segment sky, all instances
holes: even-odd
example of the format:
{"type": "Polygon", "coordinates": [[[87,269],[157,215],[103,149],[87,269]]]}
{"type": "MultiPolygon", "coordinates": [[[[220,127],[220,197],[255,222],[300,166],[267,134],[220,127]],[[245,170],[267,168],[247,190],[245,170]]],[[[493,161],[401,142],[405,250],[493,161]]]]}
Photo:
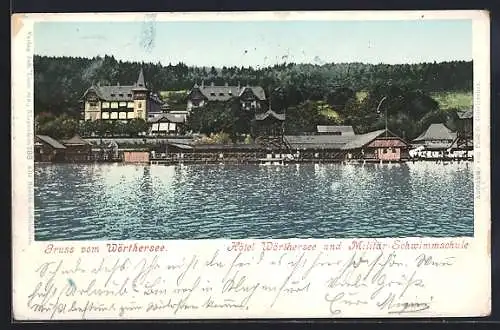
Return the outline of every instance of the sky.
{"type": "Polygon", "coordinates": [[[472,60],[472,20],[403,20],[399,21],[264,21],[190,22],[186,21],[168,22],[36,22],[34,29],[35,55],[89,57],[111,55],[120,60],[152,62],[166,65],[182,62],[188,65],[205,66],[245,66],[262,67],[286,62],[319,64],[360,62],[376,64],[381,63],[391,64],[472,60]]]}

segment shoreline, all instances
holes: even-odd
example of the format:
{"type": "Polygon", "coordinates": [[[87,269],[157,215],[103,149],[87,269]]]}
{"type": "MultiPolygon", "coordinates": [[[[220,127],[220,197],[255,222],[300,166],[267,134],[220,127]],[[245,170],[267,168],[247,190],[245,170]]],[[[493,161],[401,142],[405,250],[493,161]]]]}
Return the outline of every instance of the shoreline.
{"type": "Polygon", "coordinates": [[[317,160],[313,159],[297,160],[288,160],[279,164],[273,164],[274,160],[270,158],[266,164],[263,159],[247,160],[243,161],[239,160],[188,160],[190,159],[183,160],[151,159],[146,162],[125,162],[121,160],[111,161],[82,161],[72,162],[68,161],[50,162],[46,162],[38,161],[33,164],[112,164],[135,165],[163,165],[167,166],[176,165],[252,165],[275,166],[299,165],[304,164],[325,165],[329,164],[350,165],[363,165],[368,164],[381,165],[397,165],[412,163],[431,163],[433,162],[442,165],[457,163],[473,163],[473,159],[468,158],[460,159],[453,159],[437,158],[435,159],[420,159],[410,160],[388,161],[372,160],[374,159],[364,160],[317,160]]]}

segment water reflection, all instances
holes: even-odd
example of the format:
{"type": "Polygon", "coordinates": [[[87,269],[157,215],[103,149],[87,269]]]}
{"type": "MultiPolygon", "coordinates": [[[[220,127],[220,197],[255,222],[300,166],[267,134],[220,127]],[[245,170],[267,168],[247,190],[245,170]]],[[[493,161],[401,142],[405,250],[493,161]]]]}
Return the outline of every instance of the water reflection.
{"type": "Polygon", "coordinates": [[[80,239],[139,239],[280,238],[303,237],[326,238],[416,236],[467,236],[473,234],[473,182],[472,167],[463,162],[445,165],[432,163],[410,163],[402,165],[395,164],[391,166],[376,164],[354,165],[308,165],[273,167],[216,165],[202,166],[148,166],[112,164],[108,165],[37,165],[35,169],[35,231],[37,240],[80,239]]]}

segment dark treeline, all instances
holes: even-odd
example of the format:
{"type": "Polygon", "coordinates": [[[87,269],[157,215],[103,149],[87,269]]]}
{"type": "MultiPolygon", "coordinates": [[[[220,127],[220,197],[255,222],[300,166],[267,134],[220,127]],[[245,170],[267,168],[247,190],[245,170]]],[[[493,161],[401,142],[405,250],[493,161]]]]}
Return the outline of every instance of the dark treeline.
{"type": "Polygon", "coordinates": [[[367,91],[389,82],[393,85],[409,90],[417,90],[425,92],[454,91],[472,91],[472,62],[459,61],[453,62],[393,65],[380,64],[376,65],[358,63],[313,65],[314,64],[295,64],[291,63],[256,69],[251,67],[225,67],[219,68],[191,67],[181,63],[174,65],[118,61],[112,56],[96,57],[91,59],[68,57],[48,57],[35,55],[34,60],[35,82],[35,113],[48,112],[55,114],[74,113],[79,109],[78,101],[84,92],[92,83],[111,84],[131,84],[136,81],[140,67],[143,67],[148,87],[153,91],[176,90],[188,90],[197,82],[238,85],[260,85],[267,91],[281,88],[287,93],[287,106],[294,106],[307,101],[318,101],[328,98],[333,90],[340,88],[347,88],[353,91],[367,91]]]}
{"type": "MultiPolygon", "coordinates": [[[[66,136],[77,129],[83,134],[90,131],[111,134],[138,134],[144,123],[130,126],[114,127],[99,125],[92,128],[84,125],[71,123],[70,118],[77,122],[80,109],[79,101],[85,91],[92,83],[109,84],[132,84],[137,80],[139,69],[143,68],[148,87],[155,92],[189,90],[196,83],[242,85],[260,85],[266,90],[271,104],[265,105],[278,112],[286,112],[286,134],[298,134],[314,132],[317,124],[352,125],[357,133],[384,128],[387,114],[388,128],[402,137],[411,139],[417,136],[431,123],[446,123],[452,130],[457,113],[451,109],[440,109],[438,102],[430,96],[430,92],[472,92],[472,63],[463,61],[406,65],[332,64],[317,65],[288,63],[265,68],[225,67],[221,68],[189,67],[182,63],[164,66],[160,64],[118,61],[112,56],[92,58],[50,57],[34,56],[35,80],[35,114],[63,115],[59,120],[67,129],[66,136]],[[360,99],[356,96],[362,90],[366,96],[360,99]]],[[[231,101],[221,104],[215,103],[194,112],[188,121],[187,131],[207,133],[226,133],[237,139],[249,132],[249,121],[237,107],[237,103],[231,101]]],[[[185,109],[186,93],[170,94],[168,100],[172,108],[185,109]]],[[[38,127],[41,132],[53,132],[55,127],[50,120],[38,127]]]]}

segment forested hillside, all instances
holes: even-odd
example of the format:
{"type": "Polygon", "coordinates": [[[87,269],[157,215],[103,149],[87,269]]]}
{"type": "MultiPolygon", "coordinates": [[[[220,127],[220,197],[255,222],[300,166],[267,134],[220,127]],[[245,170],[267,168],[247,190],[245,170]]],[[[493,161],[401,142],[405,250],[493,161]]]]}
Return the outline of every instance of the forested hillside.
{"type": "MultiPolygon", "coordinates": [[[[166,91],[189,90],[195,82],[238,85],[261,85],[271,96],[273,110],[287,111],[287,128],[290,134],[313,130],[316,123],[353,125],[357,131],[361,132],[380,127],[383,121],[375,111],[381,98],[386,97],[385,107],[390,117],[390,128],[405,136],[413,136],[429,122],[449,120],[448,111],[454,111],[453,107],[445,109],[437,102],[437,95],[470,94],[472,90],[472,62],[452,62],[403,65],[374,65],[358,63],[313,65],[288,63],[265,68],[237,67],[208,68],[204,67],[191,67],[181,63],[174,65],[117,61],[113,56],[97,57],[91,59],[83,58],[34,56],[35,80],[35,113],[66,114],[77,117],[79,109],[79,100],[85,91],[92,83],[111,84],[131,84],[136,81],[139,69],[143,68],[148,87],[157,92],[166,91]]],[[[212,110],[215,116],[222,110],[212,110]]],[[[182,97],[174,102],[183,102],[182,97]]],[[[221,127],[211,127],[216,131],[221,127]]]]}

